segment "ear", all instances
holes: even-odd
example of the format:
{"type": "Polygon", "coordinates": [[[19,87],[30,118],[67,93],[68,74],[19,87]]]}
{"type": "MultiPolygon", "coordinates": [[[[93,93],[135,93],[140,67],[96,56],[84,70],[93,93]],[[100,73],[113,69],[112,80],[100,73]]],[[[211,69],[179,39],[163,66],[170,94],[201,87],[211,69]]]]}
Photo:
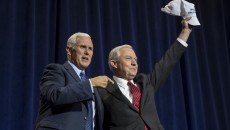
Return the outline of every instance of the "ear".
{"type": "Polygon", "coordinates": [[[117,68],[117,61],[115,60],[111,60],[110,62],[112,67],[115,68],[117,68]]]}
{"type": "Polygon", "coordinates": [[[70,49],[71,48],[67,46],[66,49],[67,55],[71,55],[70,49]]]}

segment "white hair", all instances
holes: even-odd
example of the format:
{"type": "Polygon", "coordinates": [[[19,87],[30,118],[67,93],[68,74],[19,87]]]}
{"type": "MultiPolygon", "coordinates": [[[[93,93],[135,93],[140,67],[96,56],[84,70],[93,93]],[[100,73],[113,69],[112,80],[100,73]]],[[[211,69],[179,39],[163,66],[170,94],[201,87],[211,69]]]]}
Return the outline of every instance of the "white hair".
{"type": "Polygon", "coordinates": [[[108,60],[108,64],[111,71],[113,71],[112,65],[111,64],[111,60],[119,60],[120,54],[120,49],[124,48],[128,48],[133,49],[131,45],[129,45],[125,44],[125,45],[118,46],[112,49],[109,54],[108,60]]]}
{"type": "Polygon", "coordinates": [[[67,46],[69,47],[73,47],[74,44],[75,46],[78,42],[79,38],[83,37],[87,37],[91,38],[89,34],[80,32],[78,32],[70,36],[68,40],[67,41],[67,46]]]}

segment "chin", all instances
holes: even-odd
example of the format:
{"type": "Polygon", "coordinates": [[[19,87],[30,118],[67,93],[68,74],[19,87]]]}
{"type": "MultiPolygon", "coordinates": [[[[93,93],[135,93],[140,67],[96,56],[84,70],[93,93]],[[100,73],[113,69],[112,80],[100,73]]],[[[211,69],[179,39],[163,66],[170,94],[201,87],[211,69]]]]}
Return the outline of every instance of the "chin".
{"type": "Polygon", "coordinates": [[[129,80],[133,80],[135,76],[129,76],[129,80]]]}
{"type": "Polygon", "coordinates": [[[81,67],[84,71],[89,65],[81,65],[81,67]]]}
{"type": "Polygon", "coordinates": [[[88,67],[90,63],[88,61],[87,63],[85,62],[81,64],[83,65],[81,66],[88,67]]]}

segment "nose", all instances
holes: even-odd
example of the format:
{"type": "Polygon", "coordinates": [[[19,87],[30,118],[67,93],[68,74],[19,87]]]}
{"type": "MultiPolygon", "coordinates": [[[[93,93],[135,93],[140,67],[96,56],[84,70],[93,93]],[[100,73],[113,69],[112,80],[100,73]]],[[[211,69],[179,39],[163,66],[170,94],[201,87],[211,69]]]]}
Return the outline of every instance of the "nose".
{"type": "Polygon", "coordinates": [[[92,50],[88,48],[85,48],[84,54],[85,53],[86,55],[90,55],[89,54],[92,50]]]}
{"type": "Polygon", "coordinates": [[[85,49],[84,54],[88,55],[89,54],[88,49],[85,49]]]}
{"type": "Polygon", "coordinates": [[[134,58],[131,63],[132,66],[137,66],[137,62],[134,58]]]}

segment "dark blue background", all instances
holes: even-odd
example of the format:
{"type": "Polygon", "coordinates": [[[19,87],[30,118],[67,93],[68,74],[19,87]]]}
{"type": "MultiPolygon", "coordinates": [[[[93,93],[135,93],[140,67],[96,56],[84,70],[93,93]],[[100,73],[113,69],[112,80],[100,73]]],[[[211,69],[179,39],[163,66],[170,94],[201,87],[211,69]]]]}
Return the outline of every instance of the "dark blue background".
{"type": "MultiPolygon", "coordinates": [[[[92,37],[94,44],[94,55],[92,63],[87,71],[89,76],[104,75],[112,76],[107,64],[107,57],[110,50],[117,45],[126,44],[131,44],[137,52],[139,67],[139,72],[149,73],[153,68],[155,64],[177,37],[181,28],[180,24],[181,18],[168,15],[160,11],[160,8],[165,6],[170,0],[19,0],[0,0],[0,7],[0,84],[1,105],[0,110],[0,130],[33,130],[38,109],[39,89],[38,85],[41,77],[44,66],[49,63],[53,62],[63,64],[66,60],[66,55],[65,48],[68,37],[74,33],[79,31],[89,33],[92,37]]],[[[157,93],[156,100],[159,115],[162,123],[166,130],[230,130],[230,53],[229,34],[230,26],[228,0],[188,0],[196,5],[197,16],[202,26],[194,28],[188,42],[189,46],[185,54],[177,65],[164,85],[157,93]]]]}

